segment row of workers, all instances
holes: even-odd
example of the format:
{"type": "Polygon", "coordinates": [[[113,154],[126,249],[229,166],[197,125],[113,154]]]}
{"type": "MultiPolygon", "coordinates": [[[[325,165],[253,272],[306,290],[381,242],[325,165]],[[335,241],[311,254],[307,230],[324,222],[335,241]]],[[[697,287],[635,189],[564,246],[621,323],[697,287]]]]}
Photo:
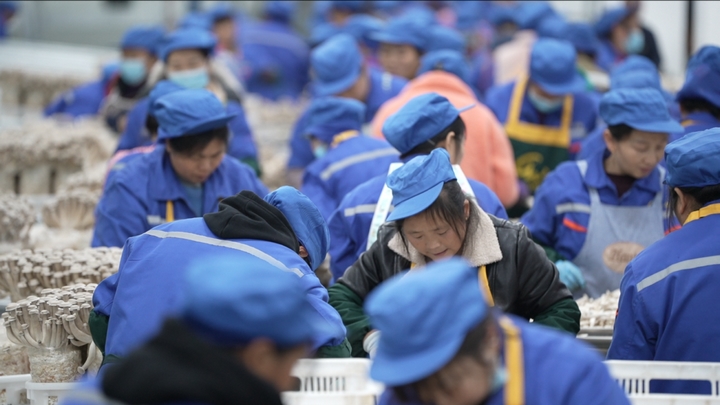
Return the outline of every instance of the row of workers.
{"type": "MultiPolygon", "coordinates": [[[[306,291],[322,331],[304,340],[305,349],[325,350],[325,354],[339,356],[358,349],[344,340],[345,328],[336,321],[340,315],[352,340],[354,320],[367,330],[362,347],[375,356],[371,376],[389,387],[383,403],[474,403],[485,398],[492,403],[523,402],[576,403],[582,399],[557,393],[565,389],[600,403],[623,403],[627,401],[595,354],[566,336],[496,312],[490,306],[558,328],[576,332],[578,310],[553,265],[530,239],[524,227],[487,215],[463,192],[444,148],[426,155],[417,157],[387,177],[395,208],[382,232],[389,236],[378,241],[347,276],[367,291],[367,303],[358,297],[339,304],[331,287],[330,300],[337,312],[327,305],[327,296],[309,269],[318,265],[327,247],[327,229],[317,208],[300,193],[286,186],[262,199],[247,191],[225,200],[217,213],[163,225],[127,242],[118,274],[102,282],[94,295],[93,338],[107,354],[100,388],[106,396],[124,395],[111,382],[139,363],[173,332],[183,333],[184,329],[161,321],[168,316],[181,316],[199,336],[221,345],[231,345],[238,333],[253,343],[250,329],[271,319],[274,326],[254,329],[271,342],[299,342],[290,337],[300,312],[278,328],[279,293],[275,284],[266,302],[257,297],[268,285],[257,286],[234,265],[236,277],[252,289],[235,289],[233,284],[214,281],[212,292],[202,289],[203,281],[224,273],[213,266],[227,262],[247,264],[250,269],[265,266],[267,275],[285,273],[300,280],[292,289],[306,291]],[[200,265],[203,271],[191,272],[193,292],[185,293],[177,271],[200,265]],[[238,308],[245,308],[255,322],[231,322],[238,308]],[[461,367],[464,380],[446,379],[461,367]],[[468,261],[444,261],[451,256],[462,256],[468,261]],[[364,261],[375,265],[360,273],[364,261]],[[202,300],[216,303],[205,311],[202,300]],[[244,291],[256,298],[242,301],[244,291]],[[112,345],[119,355],[107,353],[112,345]],[[201,332],[203,325],[217,328],[201,332]],[[537,372],[545,367],[555,372],[537,372]]],[[[628,267],[642,260],[641,273],[624,277],[619,321],[609,357],[698,361],[718,360],[698,339],[718,338],[714,327],[694,321],[714,292],[713,274],[719,264],[715,244],[706,244],[708,230],[693,229],[716,216],[720,176],[706,168],[718,166],[718,128],[687,135],[665,148],[668,168],[667,184],[673,188],[672,210],[684,228],[650,247],[628,267]],[[679,246],[684,254],[668,257],[679,246]]],[[[656,389],[672,392],[698,392],[694,385],[665,382],[656,389]]],[[[105,398],[81,396],[82,401],[105,398]]],[[[169,373],[167,384],[177,383],[169,373]]],[[[279,390],[288,387],[274,380],[279,390]]]]}

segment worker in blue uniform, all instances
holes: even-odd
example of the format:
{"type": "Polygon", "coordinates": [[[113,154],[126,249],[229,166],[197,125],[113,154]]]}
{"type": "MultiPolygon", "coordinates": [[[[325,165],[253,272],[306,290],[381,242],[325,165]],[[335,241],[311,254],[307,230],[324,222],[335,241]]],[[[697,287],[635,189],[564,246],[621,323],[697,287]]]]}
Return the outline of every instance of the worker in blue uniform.
{"type": "Polygon", "coordinates": [[[83,116],[94,116],[98,114],[100,110],[102,102],[105,96],[105,92],[111,80],[119,70],[119,65],[115,63],[110,63],[103,66],[100,79],[78,86],[65,92],[56,98],[44,108],[43,114],[46,118],[55,115],[63,115],[75,118],[83,116]]]}
{"type": "Polygon", "coordinates": [[[607,92],[600,103],[600,113],[609,128],[602,134],[607,147],[594,153],[586,160],[564,163],[548,175],[536,194],[533,208],[521,218],[521,222],[529,229],[535,241],[544,247],[550,258],[555,261],[563,281],[578,297],[586,294],[593,299],[619,288],[625,265],[640,251],[663,237],[668,227],[665,219],[665,191],[663,185],[665,170],[659,165],[670,133],[678,132],[683,128],[668,113],[664,98],[658,90],[650,88],[638,89],[626,88],[607,92]]]}
{"type": "Polygon", "coordinates": [[[429,40],[429,35],[428,31],[430,27],[417,18],[407,14],[392,19],[388,22],[383,30],[372,35],[371,39],[379,43],[378,58],[381,67],[389,73],[410,80],[416,77],[422,55],[426,52],[429,40]]]}
{"type": "Polygon", "coordinates": [[[309,80],[308,74],[309,52],[308,46],[305,42],[293,29],[290,24],[292,16],[296,13],[294,2],[273,0],[264,2],[263,21],[247,24],[242,28],[241,37],[242,45],[244,81],[247,91],[254,93],[271,100],[277,100],[284,97],[296,99],[301,95],[309,80]]]}
{"type": "Polygon", "coordinates": [[[645,38],[637,17],[637,8],[622,6],[606,10],[594,26],[596,33],[600,39],[600,43],[596,59],[597,65],[609,73],[614,66],[621,62],[629,55],[638,54],[643,51],[645,38]]]}
{"type": "Polygon", "coordinates": [[[486,94],[486,103],[504,126],[514,150],[518,175],[532,193],[541,184],[546,174],[564,161],[569,159],[572,144],[580,141],[596,127],[597,115],[592,99],[585,93],[585,82],[576,70],[576,52],[570,42],[544,38],[537,41],[532,48],[529,75],[507,84],[490,88],[486,94]]]}
{"type": "MultiPolygon", "coordinates": [[[[257,157],[257,149],[242,106],[232,90],[228,89],[216,75],[210,62],[217,41],[210,32],[194,29],[181,29],[170,34],[165,40],[162,48],[161,57],[165,65],[167,79],[184,88],[204,88],[212,92],[225,104],[228,113],[235,117],[228,123],[231,133],[228,154],[252,167],[259,173],[259,165],[257,157]]],[[[118,144],[117,151],[132,149],[137,147],[151,145],[153,141],[145,129],[145,124],[148,114],[150,100],[146,96],[136,104],[127,116],[127,124],[118,144]]]]}
{"type": "Polygon", "coordinates": [[[206,213],[216,211],[219,200],[246,189],[265,196],[267,189],[257,178],[251,168],[225,155],[228,147],[229,130],[227,124],[233,117],[213,94],[203,89],[175,91],[158,99],[153,108],[159,125],[158,140],[161,144],[152,152],[134,160],[115,176],[98,204],[92,246],[122,246],[127,238],[138,235],[157,225],[179,219],[198,217],[206,213]]]}
{"type": "MultiPolygon", "coordinates": [[[[371,37],[382,30],[385,23],[377,17],[365,14],[354,14],[347,19],[342,29],[342,31],[351,35],[355,38],[362,53],[366,64],[373,68],[379,68],[379,63],[376,56],[377,50],[379,44],[371,39],[371,37]]],[[[327,39],[333,35],[331,35],[324,39],[327,39]]]]}
{"type": "MultiPolygon", "coordinates": [[[[355,39],[348,34],[341,33],[329,39],[312,51],[311,60],[311,67],[315,75],[312,85],[313,94],[317,97],[332,96],[350,98],[363,102],[366,107],[364,123],[370,122],[382,104],[399,93],[408,81],[385,72],[369,67],[364,63],[362,55],[355,39]]],[[[308,116],[307,111],[300,116],[294,127],[290,143],[291,154],[288,166],[290,170],[303,171],[315,158],[309,142],[305,137],[304,129],[307,125],[308,116]]]]}
{"type": "Polygon", "coordinates": [[[700,131],[720,126],[720,47],[708,45],[703,47],[694,54],[688,63],[685,83],[676,96],[681,109],[682,119],[681,123],[685,129],[684,134],[700,131]]]}
{"type": "Polygon", "coordinates": [[[429,32],[428,39],[425,51],[429,52],[441,50],[451,50],[456,51],[464,55],[467,53],[467,47],[466,40],[460,32],[454,29],[439,25],[429,28],[429,32]]]}
{"type": "Polygon", "coordinates": [[[365,116],[365,106],[355,99],[336,97],[322,97],[314,99],[308,110],[308,125],[305,130],[317,159],[307,167],[303,179],[302,192],[308,196],[318,208],[327,221],[339,205],[344,196],[368,179],[386,173],[391,164],[399,161],[399,152],[385,141],[361,134],[361,129],[365,116]]]}
{"type": "Polygon", "coordinates": [[[296,361],[306,356],[313,342],[327,333],[327,323],[317,312],[303,290],[301,279],[295,274],[281,271],[274,265],[252,256],[240,258],[224,251],[210,261],[194,261],[182,272],[169,275],[170,279],[181,279],[178,311],[164,320],[161,327],[152,338],[111,367],[104,367],[99,375],[82,382],[71,392],[64,392],[63,405],[108,405],[112,403],[177,403],[212,404],[216,403],[282,405],[280,392],[292,389],[296,385],[291,370],[296,361]]]}
{"type": "MultiPolygon", "coordinates": [[[[466,128],[459,111],[446,98],[435,93],[430,93],[414,98],[388,119],[383,126],[383,133],[390,144],[399,151],[401,160],[406,163],[417,156],[429,154],[433,149],[442,148],[448,150],[452,165],[459,165],[463,159],[466,128]]],[[[331,261],[330,268],[336,280],[342,276],[347,268],[354,263],[375,239],[377,228],[385,219],[376,222],[375,218],[389,202],[385,183],[389,174],[385,173],[368,180],[347,194],[329,220],[332,244],[330,250],[331,261]]],[[[467,179],[463,174],[460,178],[465,185],[463,189],[467,194],[473,194],[478,204],[482,210],[499,218],[507,219],[507,213],[497,196],[485,185],[472,179],[467,179]]]]}
{"type": "Polygon", "coordinates": [[[328,293],[313,272],[324,260],[329,244],[327,225],[317,209],[308,198],[293,188],[283,186],[263,199],[250,191],[244,191],[221,201],[219,209],[204,216],[165,224],[127,241],[118,272],[98,285],[93,296],[94,305],[92,327],[93,339],[105,353],[105,364],[125,355],[158,331],[162,319],[178,310],[181,278],[173,275],[181,274],[191,262],[212,262],[216,256],[231,256],[240,261],[250,258],[264,262],[277,269],[297,276],[316,311],[320,313],[331,328],[329,332],[313,343],[313,348],[333,357],[349,357],[349,348],[345,339],[345,329],[338,314],[328,303],[328,293]]]}
{"type": "Polygon", "coordinates": [[[486,290],[478,287],[483,282],[476,268],[464,260],[455,258],[430,264],[424,270],[401,273],[378,287],[366,300],[365,307],[373,327],[380,331],[376,353],[370,371],[371,378],[386,385],[386,390],[378,402],[383,405],[415,404],[475,404],[498,405],[506,404],[567,405],[585,404],[600,405],[630,405],[628,399],[594,350],[570,336],[498,311],[486,290]]]}
{"type": "MultiPolygon", "coordinates": [[[[695,362],[720,362],[720,354],[714,344],[720,337],[720,312],[716,311],[718,284],[717,274],[720,269],[720,246],[717,242],[720,226],[720,129],[714,128],[686,135],[667,146],[664,153],[667,166],[666,183],[670,189],[668,210],[683,226],[646,249],[628,265],[620,287],[621,294],[612,342],[607,355],[608,359],[695,362]]],[[[712,394],[710,381],[671,381],[663,380],[650,382],[650,392],[712,394]]]]}
{"type": "Polygon", "coordinates": [[[105,93],[100,112],[107,123],[116,133],[122,133],[125,127],[126,115],[138,101],[149,93],[151,85],[148,80],[149,73],[157,61],[159,49],[165,30],[161,27],[134,27],[126,31],[121,41],[120,46],[122,53],[119,70],[119,74],[112,79],[105,93]]]}

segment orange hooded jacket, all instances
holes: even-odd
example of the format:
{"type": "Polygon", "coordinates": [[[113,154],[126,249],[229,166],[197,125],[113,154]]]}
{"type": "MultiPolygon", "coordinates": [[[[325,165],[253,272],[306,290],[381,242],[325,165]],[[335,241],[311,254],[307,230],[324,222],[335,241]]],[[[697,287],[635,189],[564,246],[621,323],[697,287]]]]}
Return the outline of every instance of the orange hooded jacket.
{"type": "Polygon", "coordinates": [[[384,139],[382,127],[386,119],[415,97],[424,94],[434,92],[446,97],[458,110],[474,103],[476,106],[460,114],[467,128],[464,157],[460,167],[467,176],[483,183],[496,193],[502,203],[507,207],[513,206],[518,199],[519,193],[515,163],[512,147],[501,125],[490,110],[477,100],[472,90],[463,81],[453,74],[442,71],[430,71],[410,81],[400,94],[384,103],[378,111],[370,125],[373,136],[384,139]]]}

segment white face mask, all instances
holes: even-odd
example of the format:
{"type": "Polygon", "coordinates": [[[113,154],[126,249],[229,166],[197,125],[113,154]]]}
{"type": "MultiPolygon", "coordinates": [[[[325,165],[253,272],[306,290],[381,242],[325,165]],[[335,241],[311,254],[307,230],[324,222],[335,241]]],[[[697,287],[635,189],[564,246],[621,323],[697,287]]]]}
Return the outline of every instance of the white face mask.
{"type": "Polygon", "coordinates": [[[545,97],[538,94],[534,91],[531,88],[528,92],[528,98],[532,105],[539,111],[543,113],[551,113],[557,111],[561,108],[563,104],[563,98],[555,99],[548,99],[545,97]]]}
{"type": "Polygon", "coordinates": [[[207,70],[204,66],[200,68],[189,70],[174,72],[168,72],[168,79],[187,89],[201,89],[206,87],[209,83],[209,75],[207,70]]]}

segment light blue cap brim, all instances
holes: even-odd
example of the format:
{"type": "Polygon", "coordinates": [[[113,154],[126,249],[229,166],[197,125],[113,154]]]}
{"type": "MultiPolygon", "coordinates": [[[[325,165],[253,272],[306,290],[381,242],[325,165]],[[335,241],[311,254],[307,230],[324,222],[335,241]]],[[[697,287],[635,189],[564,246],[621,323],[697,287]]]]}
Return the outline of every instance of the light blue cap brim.
{"type": "Polygon", "coordinates": [[[369,38],[372,41],[379,43],[384,43],[398,45],[409,45],[419,49],[424,49],[418,42],[410,39],[406,36],[396,35],[391,33],[385,32],[377,32],[370,35],[369,38]]]}
{"type": "Polygon", "coordinates": [[[226,113],[221,116],[208,119],[197,124],[187,129],[181,134],[176,133],[172,134],[167,133],[161,126],[158,130],[158,141],[186,136],[190,136],[214,129],[220,128],[229,123],[237,114],[235,113],[226,113]]]}
{"type": "Polygon", "coordinates": [[[685,131],[681,124],[674,120],[669,120],[665,121],[648,123],[640,123],[626,122],[625,124],[635,129],[648,132],[667,133],[679,133],[685,131]]]}
{"type": "Polygon", "coordinates": [[[408,199],[397,205],[387,218],[387,221],[395,221],[413,216],[425,210],[437,199],[441,192],[444,184],[444,182],[440,182],[429,189],[413,197],[408,199]]]}
{"type": "Polygon", "coordinates": [[[552,95],[556,95],[574,94],[583,92],[587,87],[585,80],[579,74],[575,74],[570,82],[560,84],[543,82],[532,77],[531,80],[541,87],[546,92],[552,95]]]}

